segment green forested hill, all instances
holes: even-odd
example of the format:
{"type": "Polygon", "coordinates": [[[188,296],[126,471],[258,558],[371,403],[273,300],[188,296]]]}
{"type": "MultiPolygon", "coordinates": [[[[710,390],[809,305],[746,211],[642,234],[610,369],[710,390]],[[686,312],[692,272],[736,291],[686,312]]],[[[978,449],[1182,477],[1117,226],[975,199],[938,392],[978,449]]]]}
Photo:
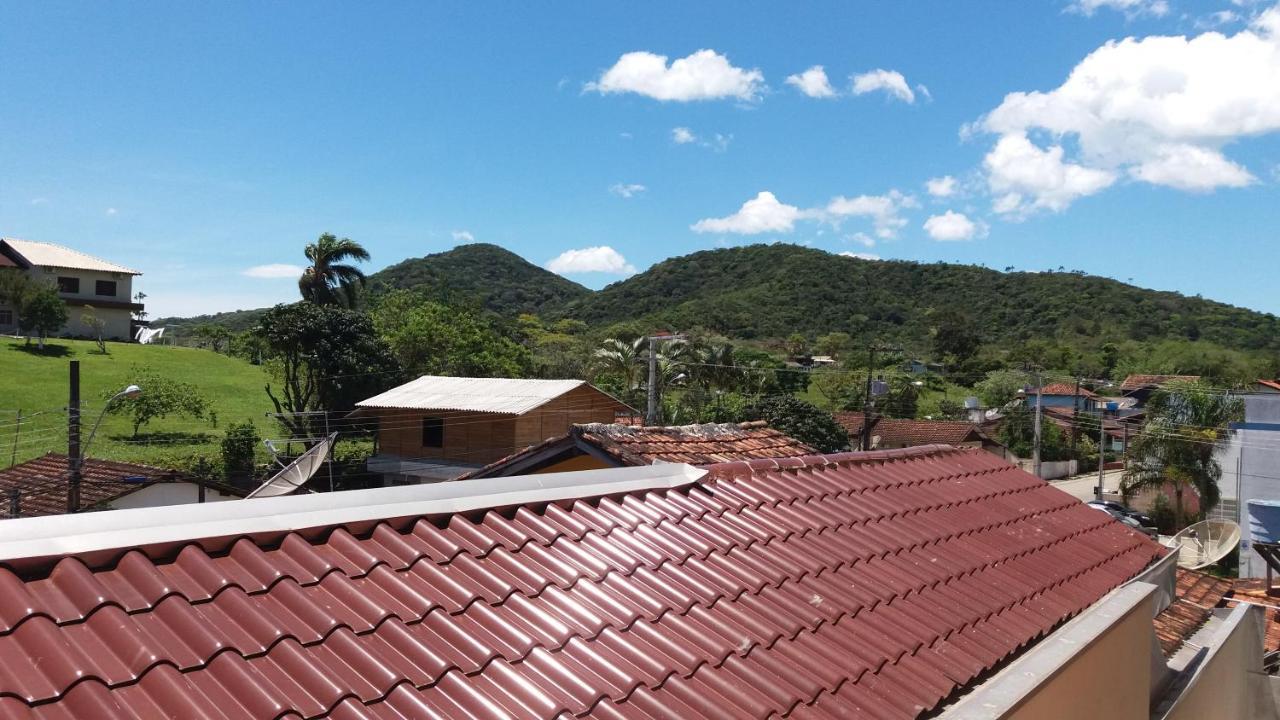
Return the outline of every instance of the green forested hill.
{"type": "MultiPolygon", "coordinates": [[[[596,327],[631,321],[680,329],[702,328],[738,339],[782,338],[798,332],[811,338],[837,330],[923,349],[945,316],[985,343],[1009,344],[1041,339],[1091,348],[1105,341],[1200,341],[1244,351],[1280,351],[1280,319],[1274,316],[1182,294],[1144,289],[1105,278],[1067,272],[1005,273],[974,266],[862,260],[789,244],[758,245],[705,251],[666,260],[639,274],[595,292],[545,270],[496,245],[472,244],[394,265],[369,276],[370,297],[394,289],[416,289],[451,304],[480,306],[504,316],[533,312],[546,318],[573,317],[596,327]]],[[[261,312],[252,310],[168,322],[218,321],[236,330],[250,327],[261,312]]]]}
{"type": "Polygon", "coordinates": [[[1071,273],[1005,273],[974,266],[861,260],[788,244],[773,244],[711,250],[663,261],[645,272],[570,303],[564,312],[595,326],[640,319],[676,328],[701,327],[738,338],[784,337],[795,332],[812,336],[837,330],[860,334],[870,331],[881,338],[920,342],[928,337],[939,313],[960,314],[970,321],[984,341],[1024,341],[1030,339],[1111,338],[1151,341],[1163,339],[1202,340],[1240,349],[1280,349],[1280,318],[1178,293],[1147,290],[1104,278],[1071,273]]]}
{"type": "Polygon", "coordinates": [[[433,298],[452,304],[478,304],[498,314],[513,316],[522,313],[547,314],[571,301],[587,296],[592,292],[584,287],[529,262],[517,255],[496,245],[479,243],[460,246],[445,252],[407,260],[370,275],[368,287],[371,296],[395,289],[418,290],[433,298]]]}

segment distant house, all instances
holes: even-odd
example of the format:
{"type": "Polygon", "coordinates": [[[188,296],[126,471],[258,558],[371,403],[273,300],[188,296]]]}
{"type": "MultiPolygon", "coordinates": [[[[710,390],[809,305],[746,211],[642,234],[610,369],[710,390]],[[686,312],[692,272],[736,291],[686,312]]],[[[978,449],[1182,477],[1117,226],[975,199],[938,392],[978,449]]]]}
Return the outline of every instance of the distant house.
{"type": "MultiPolygon", "coordinates": [[[[226,485],[194,478],[172,470],[139,464],[88,458],[83,461],[79,511],[124,509],[231,500],[243,497],[244,492],[226,485]]],[[[0,518],[27,517],[64,514],[67,510],[68,476],[68,457],[62,454],[51,453],[0,471],[0,518]]]]}
{"type": "Polygon", "coordinates": [[[945,370],[944,366],[938,363],[929,363],[922,361],[913,359],[905,362],[903,366],[903,370],[911,374],[941,373],[945,370]]]}
{"type": "Polygon", "coordinates": [[[1249,387],[1249,391],[1253,393],[1280,393],[1280,381],[1274,380],[1259,379],[1249,387]]]}
{"type": "MultiPolygon", "coordinates": [[[[955,447],[977,447],[1001,457],[1010,457],[1005,446],[987,435],[980,427],[972,423],[961,421],[944,421],[878,418],[871,427],[872,449],[894,449],[927,445],[949,445],[955,447]]],[[[856,447],[863,430],[865,415],[860,412],[838,412],[833,415],[838,423],[848,432],[852,445],[856,447]]]]}
{"type": "Polygon", "coordinates": [[[679,426],[643,427],[621,424],[576,424],[566,433],[530,447],[469,474],[463,478],[483,478],[666,463],[686,463],[694,465],[753,459],[798,457],[817,454],[817,450],[770,427],[763,421],[736,424],[703,424],[679,426]]]}
{"type": "Polygon", "coordinates": [[[1124,396],[1135,398],[1139,404],[1144,405],[1152,393],[1166,384],[1172,382],[1192,382],[1200,380],[1201,376],[1189,375],[1132,374],[1127,376],[1121,384],[1120,389],[1124,396]]]}
{"type": "MultiPolygon", "coordinates": [[[[69,336],[91,336],[95,332],[81,321],[81,316],[92,310],[92,314],[105,322],[105,338],[127,341],[132,338],[132,313],[142,310],[144,305],[133,302],[132,279],[141,272],[56,244],[0,237],[0,267],[24,271],[37,280],[54,284],[68,306],[68,323],[59,334],[69,336]]],[[[18,320],[14,308],[0,304],[0,333],[16,333],[18,320]]]]}
{"type": "Polygon", "coordinates": [[[612,423],[617,415],[633,415],[636,410],[582,380],[556,380],[425,376],[358,403],[355,415],[374,418],[378,421],[378,452],[368,460],[368,471],[382,475],[386,483],[398,484],[452,480],[521,449],[566,432],[576,423],[612,423]]]}
{"type": "MultiPolygon", "coordinates": [[[[1044,408],[1074,408],[1082,411],[1096,409],[1101,397],[1084,387],[1077,388],[1074,383],[1052,383],[1039,388],[1040,401],[1044,408]]],[[[1029,390],[1026,395],[1028,407],[1035,408],[1037,395],[1035,390],[1029,390]]]]}

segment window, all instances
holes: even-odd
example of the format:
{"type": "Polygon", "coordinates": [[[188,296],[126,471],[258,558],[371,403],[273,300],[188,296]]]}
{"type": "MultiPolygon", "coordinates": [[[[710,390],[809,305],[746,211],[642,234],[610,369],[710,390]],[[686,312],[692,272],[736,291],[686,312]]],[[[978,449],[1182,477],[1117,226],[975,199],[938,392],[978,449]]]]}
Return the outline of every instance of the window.
{"type": "Polygon", "coordinates": [[[439,448],[443,447],[443,419],[436,417],[423,418],[422,431],[422,447],[439,448]]]}
{"type": "Polygon", "coordinates": [[[71,294],[75,294],[79,293],[80,282],[79,278],[58,276],[57,281],[57,285],[60,293],[71,294]]]}
{"type": "Polygon", "coordinates": [[[12,310],[4,309],[0,309],[0,326],[8,326],[14,324],[12,310]]]}
{"type": "Polygon", "coordinates": [[[116,281],[108,280],[96,280],[95,293],[98,296],[114,297],[117,292],[117,285],[116,281]]]}

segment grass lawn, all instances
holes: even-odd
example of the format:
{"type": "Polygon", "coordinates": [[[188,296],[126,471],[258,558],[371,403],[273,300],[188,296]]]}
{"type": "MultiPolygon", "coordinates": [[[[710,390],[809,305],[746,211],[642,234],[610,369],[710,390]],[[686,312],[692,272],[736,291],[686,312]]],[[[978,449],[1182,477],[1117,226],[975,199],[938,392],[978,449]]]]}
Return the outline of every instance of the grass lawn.
{"type": "Polygon", "coordinates": [[[166,458],[202,452],[217,452],[224,429],[229,423],[250,420],[267,436],[280,435],[280,430],[263,414],[273,409],[263,389],[268,379],[264,369],[242,360],[200,349],[108,342],[109,355],[101,355],[91,341],[51,340],[43,353],[19,340],[0,337],[0,468],[8,467],[14,455],[15,426],[19,428],[15,454],[18,462],[53,451],[66,453],[66,407],[68,400],[68,360],[81,361],[82,438],[86,438],[105,403],[104,393],[114,393],[132,382],[132,369],[145,366],[166,377],[194,384],[208,398],[217,416],[217,424],[181,416],[156,419],[140,430],[141,438],[133,440],[131,423],[126,415],[107,415],[87,452],[89,456],[163,464],[166,458]],[[17,410],[30,419],[16,426],[17,410]]]}

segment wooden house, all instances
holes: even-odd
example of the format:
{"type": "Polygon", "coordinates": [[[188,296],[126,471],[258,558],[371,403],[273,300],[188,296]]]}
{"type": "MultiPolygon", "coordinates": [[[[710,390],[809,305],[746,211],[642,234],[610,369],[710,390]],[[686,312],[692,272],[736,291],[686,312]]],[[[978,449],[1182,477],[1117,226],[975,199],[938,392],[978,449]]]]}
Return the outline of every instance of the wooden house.
{"type": "Polygon", "coordinates": [[[383,475],[386,482],[396,484],[450,480],[554,436],[566,433],[575,423],[613,423],[616,417],[634,414],[634,409],[582,380],[558,380],[424,376],[359,403],[355,414],[378,419],[378,451],[368,462],[369,471],[383,475]]]}

